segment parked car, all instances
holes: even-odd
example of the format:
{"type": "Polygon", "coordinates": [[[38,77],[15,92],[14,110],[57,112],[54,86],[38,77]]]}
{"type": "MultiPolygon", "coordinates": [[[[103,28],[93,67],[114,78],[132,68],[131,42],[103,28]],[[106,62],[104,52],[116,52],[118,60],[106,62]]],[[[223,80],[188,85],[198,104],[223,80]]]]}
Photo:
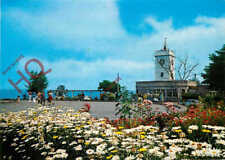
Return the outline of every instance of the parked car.
{"type": "Polygon", "coordinates": [[[194,105],[199,103],[199,101],[195,99],[187,99],[184,103],[185,107],[186,106],[194,105]]]}
{"type": "Polygon", "coordinates": [[[92,99],[90,97],[86,96],[85,96],[83,100],[86,101],[90,101],[92,99]]]}
{"type": "Polygon", "coordinates": [[[157,98],[153,98],[153,100],[151,101],[155,102],[159,102],[159,99],[157,98]]]}

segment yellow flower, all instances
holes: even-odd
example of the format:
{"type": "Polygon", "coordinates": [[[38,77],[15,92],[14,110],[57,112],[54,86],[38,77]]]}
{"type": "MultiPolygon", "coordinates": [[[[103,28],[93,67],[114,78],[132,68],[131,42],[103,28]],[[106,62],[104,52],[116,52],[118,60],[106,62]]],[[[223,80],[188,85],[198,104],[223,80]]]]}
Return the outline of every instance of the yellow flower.
{"type": "Polygon", "coordinates": [[[186,136],[184,132],[182,132],[178,135],[182,138],[186,136]]]}
{"type": "Polygon", "coordinates": [[[110,152],[114,153],[118,152],[118,150],[114,149],[116,150],[113,150],[110,152]]]}
{"type": "Polygon", "coordinates": [[[211,132],[214,134],[218,134],[218,131],[214,130],[211,132]]]}
{"type": "Polygon", "coordinates": [[[112,155],[110,155],[105,158],[107,159],[111,159],[112,157],[112,155]]]}
{"type": "Polygon", "coordinates": [[[42,136],[38,139],[42,142],[44,142],[44,137],[42,136]]]}
{"type": "Polygon", "coordinates": [[[103,137],[107,136],[105,135],[107,134],[102,134],[103,137]]]}
{"type": "Polygon", "coordinates": [[[29,136],[27,135],[26,135],[21,138],[22,140],[27,139],[25,138],[29,136]]]}
{"type": "Polygon", "coordinates": [[[43,114],[48,113],[48,110],[45,110],[42,112],[43,114]]]}
{"type": "Polygon", "coordinates": [[[59,137],[57,136],[53,136],[53,139],[57,139],[59,137]]]}
{"type": "Polygon", "coordinates": [[[65,125],[64,125],[63,129],[64,127],[65,129],[69,127],[65,125]]]}
{"type": "Polygon", "coordinates": [[[210,133],[211,131],[207,129],[202,129],[202,132],[206,133],[210,133]]]}
{"type": "Polygon", "coordinates": [[[117,133],[115,134],[121,135],[124,133],[119,131],[114,133],[117,133]]]}
{"type": "Polygon", "coordinates": [[[89,125],[93,123],[90,121],[87,122],[89,125]]]}
{"type": "Polygon", "coordinates": [[[155,129],[150,129],[150,132],[155,132],[155,129]]]}
{"type": "Polygon", "coordinates": [[[65,114],[70,117],[72,115],[69,113],[65,114]]]}
{"type": "Polygon", "coordinates": [[[89,145],[90,143],[89,142],[85,142],[85,145],[89,145]]]}
{"type": "Polygon", "coordinates": [[[142,152],[144,152],[148,150],[145,148],[141,148],[137,151],[142,152]]]}
{"type": "Polygon", "coordinates": [[[8,126],[11,126],[12,124],[13,123],[8,123],[8,126]]]}
{"type": "Polygon", "coordinates": [[[178,133],[183,131],[179,129],[178,130],[174,130],[174,132],[178,133]]]}
{"type": "Polygon", "coordinates": [[[140,138],[143,139],[146,137],[143,135],[141,135],[140,138]]]}
{"type": "Polygon", "coordinates": [[[188,129],[188,133],[192,133],[192,130],[190,129],[188,129]]]}
{"type": "Polygon", "coordinates": [[[119,129],[123,129],[124,127],[123,126],[119,126],[119,129]]]}
{"type": "Polygon", "coordinates": [[[105,123],[104,119],[103,121],[101,121],[102,124],[106,124],[105,123]]]}
{"type": "Polygon", "coordinates": [[[141,135],[145,134],[145,132],[140,132],[141,135]]]}
{"type": "Polygon", "coordinates": [[[78,139],[78,143],[84,143],[84,140],[82,139],[78,139]]]}
{"type": "Polygon", "coordinates": [[[25,132],[23,130],[19,130],[18,132],[23,135],[25,132]]]}
{"type": "Polygon", "coordinates": [[[19,123],[23,120],[20,119],[17,119],[16,122],[19,123]]]}
{"type": "Polygon", "coordinates": [[[77,126],[78,127],[75,127],[76,130],[80,130],[81,128],[77,126]]]}

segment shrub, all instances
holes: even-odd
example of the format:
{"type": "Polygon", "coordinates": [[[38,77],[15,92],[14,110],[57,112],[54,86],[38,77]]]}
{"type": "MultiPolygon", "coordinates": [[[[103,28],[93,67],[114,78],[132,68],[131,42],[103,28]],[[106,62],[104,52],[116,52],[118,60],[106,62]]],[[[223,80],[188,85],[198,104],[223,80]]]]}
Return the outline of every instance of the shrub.
{"type": "Polygon", "coordinates": [[[182,95],[182,99],[186,100],[189,99],[198,99],[199,95],[200,94],[193,93],[187,92],[189,93],[183,93],[182,95]]]}
{"type": "Polygon", "coordinates": [[[200,101],[204,104],[205,108],[215,107],[224,111],[225,111],[225,102],[224,104],[225,100],[225,98],[222,94],[218,94],[216,95],[207,95],[204,97],[200,97],[200,101]]]}
{"type": "Polygon", "coordinates": [[[188,111],[184,113],[177,118],[174,119],[170,125],[181,125],[185,126],[194,125],[217,125],[224,126],[225,124],[225,112],[214,107],[215,108],[206,108],[206,109],[202,107],[193,108],[195,107],[190,107],[188,111]]]}
{"type": "Polygon", "coordinates": [[[113,93],[108,93],[107,96],[110,101],[114,101],[116,99],[116,95],[113,93]]]}
{"type": "Polygon", "coordinates": [[[102,100],[109,101],[107,100],[111,101],[114,101],[116,99],[116,95],[113,93],[108,92],[104,93],[100,95],[100,99],[102,100]]]}

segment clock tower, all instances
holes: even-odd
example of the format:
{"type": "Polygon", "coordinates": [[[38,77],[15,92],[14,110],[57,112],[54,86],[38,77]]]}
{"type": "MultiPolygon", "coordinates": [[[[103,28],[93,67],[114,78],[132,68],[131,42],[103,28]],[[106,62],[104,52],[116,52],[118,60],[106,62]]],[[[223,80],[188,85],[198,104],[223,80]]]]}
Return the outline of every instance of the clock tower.
{"type": "Polygon", "coordinates": [[[168,40],[165,37],[163,49],[156,51],[154,55],[155,57],[155,80],[158,81],[175,80],[175,70],[174,72],[175,65],[174,67],[175,63],[174,64],[175,59],[174,52],[172,50],[168,49],[166,40],[168,40]]]}

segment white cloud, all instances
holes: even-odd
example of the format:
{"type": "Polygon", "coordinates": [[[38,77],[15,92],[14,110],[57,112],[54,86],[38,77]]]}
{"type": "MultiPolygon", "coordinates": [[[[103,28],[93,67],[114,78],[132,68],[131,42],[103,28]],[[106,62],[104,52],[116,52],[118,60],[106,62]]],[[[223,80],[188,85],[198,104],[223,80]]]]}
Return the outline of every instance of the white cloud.
{"type": "MultiPolygon", "coordinates": [[[[149,35],[147,34],[141,37],[134,36],[127,33],[121,24],[118,9],[114,0],[75,0],[62,1],[56,0],[54,7],[41,11],[32,13],[14,9],[8,11],[8,15],[12,22],[22,26],[25,30],[40,40],[45,39],[53,44],[57,48],[64,48],[82,51],[88,56],[94,57],[102,56],[102,58],[111,57],[119,57],[143,60],[151,58],[154,50],[161,48],[164,37],[168,37],[169,47],[177,51],[177,55],[184,54],[186,53],[195,55],[197,54],[202,56],[211,52],[222,45],[225,36],[225,32],[224,28],[225,24],[225,18],[196,17],[194,25],[185,27],[180,29],[175,29],[173,26],[172,17],[164,21],[159,21],[151,16],[145,19],[145,23],[149,24],[156,31],[149,35]]],[[[48,4],[53,1],[47,0],[48,4]]]]}
{"type": "Polygon", "coordinates": [[[173,31],[172,26],[172,20],[171,18],[163,22],[160,22],[156,20],[156,19],[152,17],[147,17],[149,18],[146,18],[145,22],[149,24],[151,26],[158,32],[168,32],[173,31]]]}
{"type": "MultiPolygon", "coordinates": [[[[53,62],[43,59],[36,57],[25,57],[19,64],[17,69],[21,70],[25,75],[24,67],[28,60],[34,58],[39,60],[43,64],[45,71],[52,68],[52,72],[46,75],[48,76],[50,83],[50,88],[54,88],[60,84],[60,83],[67,84],[66,86],[70,89],[82,89],[84,85],[88,88],[96,89],[98,82],[107,79],[113,81],[116,77],[118,70],[121,75],[123,84],[129,86],[133,89],[135,88],[135,79],[138,79],[139,76],[146,79],[150,78],[149,73],[152,73],[154,65],[151,63],[146,63],[131,61],[111,59],[92,61],[93,62],[84,61],[80,61],[68,59],[61,59],[53,62]]],[[[28,67],[29,71],[33,70],[40,71],[40,67],[34,63],[30,63],[28,67]]]]}
{"type": "MultiPolygon", "coordinates": [[[[176,29],[173,26],[173,22],[172,17],[164,21],[159,21],[151,16],[147,17],[144,22],[154,29],[154,32],[149,35],[147,34],[140,37],[128,34],[121,24],[118,9],[114,0],[69,0],[67,1],[55,0],[52,8],[38,12],[27,12],[17,9],[12,9],[8,11],[8,20],[15,23],[36,38],[43,39],[52,43],[55,47],[81,51],[91,57],[96,57],[96,60],[91,62],[64,59],[56,62],[50,62],[46,61],[53,69],[51,75],[52,79],[57,79],[63,77],[67,77],[71,81],[73,78],[75,83],[89,80],[89,76],[94,82],[103,78],[107,79],[112,78],[118,71],[122,73],[133,87],[136,80],[154,80],[152,69],[152,61],[154,51],[161,48],[164,37],[168,37],[169,48],[174,50],[177,57],[187,54],[196,57],[201,65],[200,71],[208,62],[208,54],[214,52],[215,49],[221,48],[225,38],[225,17],[218,18],[206,17],[201,16],[196,18],[193,25],[188,26],[176,29]]],[[[49,0],[45,3],[53,2],[49,0]]],[[[88,86],[92,88],[93,86],[88,86]]]]}
{"type": "MultiPolygon", "coordinates": [[[[87,50],[87,48],[91,48],[94,51],[99,52],[106,51],[111,49],[109,43],[112,43],[112,45],[119,45],[121,44],[116,42],[127,35],[126,34],[122,27],[118,18],[118,10],[114,0],[101,1],[97,0],[70,0],[62,3],[60,0],[56,0],[54,3],[55,8],[49,3],[50,8],[46,11],[47,10],[36,12],[26,12],[19,9],[15,9],[9,10],[8,15],[14,21],[23,26],[27,32],[29,32],[34,36],[43,39],[47,38],[49,40],[57,47],[62,48],[66,48],[78,50],[87,50]]],[[[46,2],[51,3],[51,0],[46,2]]]]}
{"type": "MultiPolygon", "coordinates": [[[[182,56],[185,54],[190,54],[188,55],[193,56],[198,59],[201,65],[201,69],[208,64],[208,54],[212,53],[217,49],[221,48],[224,43],[225,35],[225,18],[218,18],[200,17],[195,18],[195,25],[189,26],[179,29],[174,29],[171,24],[171,19],[163,22],[159,22],[151,18],[146,21],[155,28],[159,28],[156,33],[148,37],[147,36],[139,40],[137,50],[139,52],[145,49],[151,48],[151,49],[155,48],[156,49],[162,46],[162,41],[163,37],[168,37],[168,43],[170,48],[174,50],[177,57],[182,56]],[[158,46],[156,48],[153,46],[158,46]]],[[[145,51],[143,51],[143,55],[147,56],[145,51]]]]}

